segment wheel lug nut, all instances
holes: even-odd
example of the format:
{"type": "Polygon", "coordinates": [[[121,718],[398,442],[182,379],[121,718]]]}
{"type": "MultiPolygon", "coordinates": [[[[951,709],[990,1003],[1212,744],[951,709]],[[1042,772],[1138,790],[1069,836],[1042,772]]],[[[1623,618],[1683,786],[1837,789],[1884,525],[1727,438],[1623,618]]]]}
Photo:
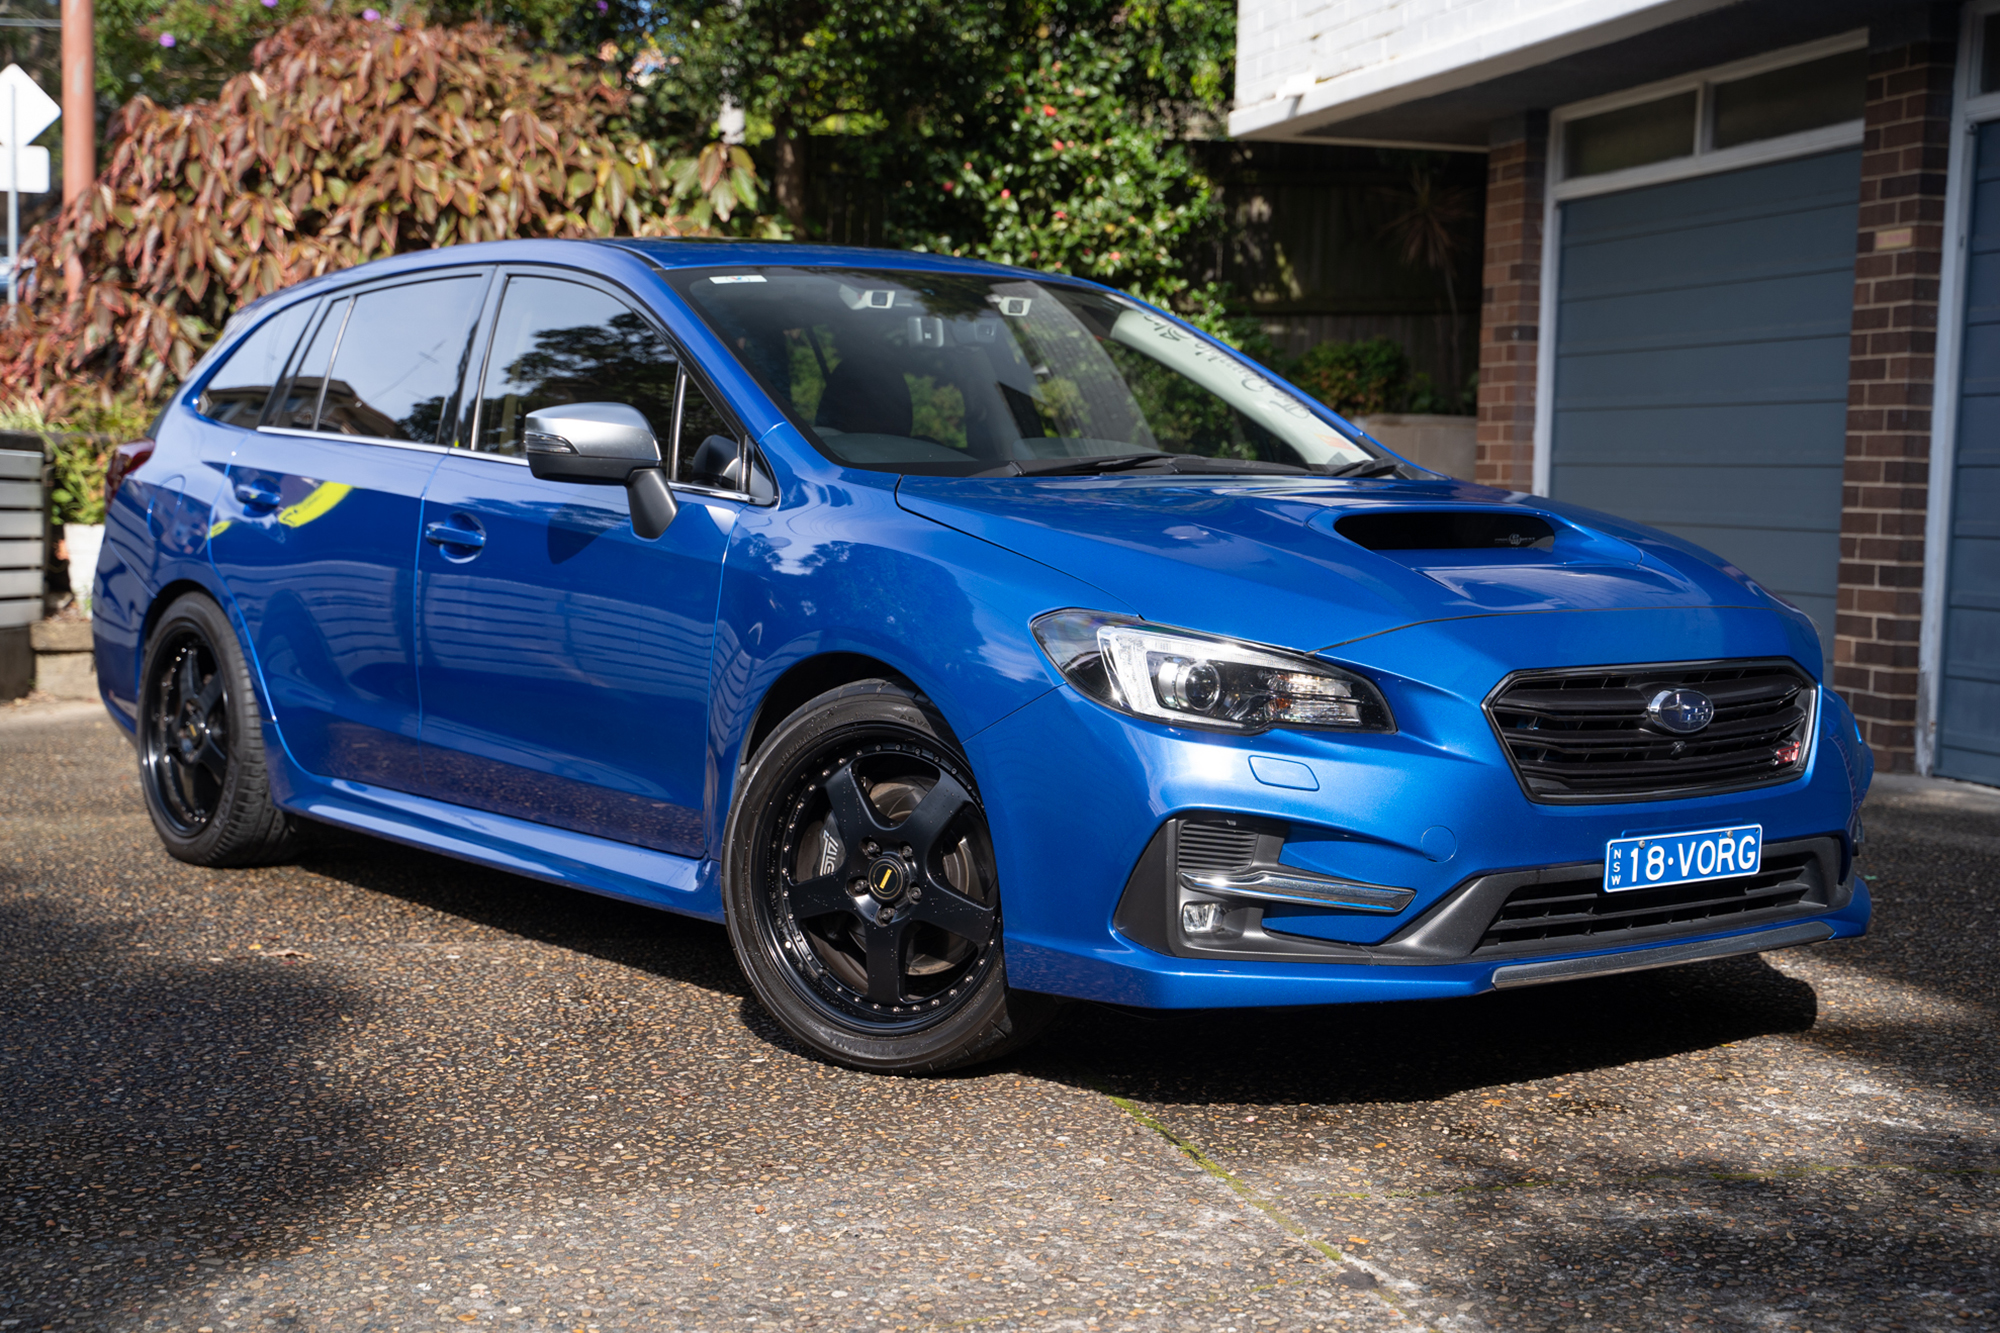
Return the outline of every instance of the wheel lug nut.
{"type": "Polygon", "coordinates": [[[879,845],[871,840],[863,842],[862,849],[864,854],[870,857],[878,856],[880,850],[879,845]]]}
{"type": "Polygon", "coordinates": [[[877,918],[878,924],[885,925],[890,924],[894,914],[892,908],[885,906],[880,909],[877,918]]]}
{"type": "Polygon", "coordinates": [[[920,901],[923,895],[921,888],[913,885],[908,892],[908,897],[911,902],[915,902],[920,901]]]}

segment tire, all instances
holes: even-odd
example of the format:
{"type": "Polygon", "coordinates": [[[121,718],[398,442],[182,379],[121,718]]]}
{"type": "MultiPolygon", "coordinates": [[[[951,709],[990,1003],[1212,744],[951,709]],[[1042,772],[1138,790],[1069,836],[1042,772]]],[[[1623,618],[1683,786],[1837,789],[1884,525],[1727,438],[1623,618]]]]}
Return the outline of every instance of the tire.
{"type": "Polygon", "coordinates": [[[159,619],[148,641],[142,667],[138,735],[141,782],[150,818],[169,854],[186,863],[216,867],[261,865],[286,860],[295,848],[294,821],[271,800],[259,713],[247,663],[228,618],[208,596],[188,593],[171,604],[159,619]]]}
{"type": "Polygon", "coordinates": [[[897,684],[873,679],[820,695],[786,718],[756,752],[741,783],[725,842],[724,895],[728,929],[738,960],[764,1007],[787,1032],[833,1062],[876,1072],[926,1075],[996,1058],[1032,1039],[1055,1014],[1057,1000],[1010,991],[1005,980],[998,883],[985,814],[969,766],[929,701],[897,684]]]}

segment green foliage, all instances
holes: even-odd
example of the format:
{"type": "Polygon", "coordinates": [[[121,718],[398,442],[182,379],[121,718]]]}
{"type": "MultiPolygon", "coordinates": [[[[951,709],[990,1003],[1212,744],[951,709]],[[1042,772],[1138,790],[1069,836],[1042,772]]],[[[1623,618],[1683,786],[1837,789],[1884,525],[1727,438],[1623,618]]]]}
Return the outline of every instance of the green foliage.
{"type": "Polygon", "coordinates": [[[1348,343],[1329,342],[1316,345],[1301,358],[1293,373],[1294,381],[1330,407],[1347,416],[1399,410],[1410,381],[1409,358],[1400,344],[1385,336],[1364,341],[1348,343]]]}
{"type": "Polygon", "coordinates": [[[1438,388],[1429,373],[1412,373],[1407,353],[1401,345],[1386,336],[1355,342],[1329,342],[1316,345],[1287,370],[1291,380],[1344,416],[1365,416],[1378,413],[1463,414],[1470,411],[1476,395],[1476,379],[1459,393],[1438,388]]]}
{"type": "Polygon", "coordinates": [[[140,96],[125,106],[98,186],[32,232],[23,252],[35,265],[23,287],[23,321],[0,332],[0,375],[44,404],[80,388],[151,395],[185,374],[231,313],[247,301],[308,277],[375,258],[457,242],[532,236],[674,235],[705,232],[734,217],[739,231],[753,227],[758,185],[746,154],[716,143],[688,162],[671,161],[629,128],[628,95],[597,62],[529,53],[491,27],[433,28],[307,16],[259,46],[256,69],[228,80],[217,99],[170,110],[140,96]],[[78,301],[68,301],[59,275],[70,256],[80,258],[86,279],[78,301]]]}
{"type": "Polygon", "coordinates": [[[103,492],[106,469],[111,452],[116,446],[115,437],[66,434],[51,438],[53,471],[51,523],[99,524],[104,514],[103,492]]]}

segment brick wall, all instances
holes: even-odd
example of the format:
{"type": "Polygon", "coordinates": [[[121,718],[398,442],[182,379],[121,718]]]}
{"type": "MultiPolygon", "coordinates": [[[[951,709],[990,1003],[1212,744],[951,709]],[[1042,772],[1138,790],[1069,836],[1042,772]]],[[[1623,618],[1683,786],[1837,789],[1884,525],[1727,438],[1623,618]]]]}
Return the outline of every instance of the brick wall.
{"type": "Polygon", "coordinates": [[[1476,478],[1480,483],[1522,491],[1532,489],[1539,312],[1548,136],[1546,112],[1529,112],[1494,124],[1488,159],[1480,336],[1476,478]]]}
{"type": "Polygon", "coordinates": [[[1870,51],[1852,335],[1833,683],[1854,708],[1880,768],[1889,771],[1913,771],[1918,717],[1918,660],[1938,303],[1955,43],[1949,23],[1939,21],[1920,33],[1890,33],[1870,51]]]}

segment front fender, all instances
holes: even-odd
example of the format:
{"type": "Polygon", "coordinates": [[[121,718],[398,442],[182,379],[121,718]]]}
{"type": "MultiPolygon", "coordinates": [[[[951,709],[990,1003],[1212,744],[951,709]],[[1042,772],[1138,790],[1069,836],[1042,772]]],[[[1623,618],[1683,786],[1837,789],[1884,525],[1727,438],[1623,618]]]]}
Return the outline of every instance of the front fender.
{"type": "Polygon", "coordinates": [[[783,673],[814,656],[837,653],[864,655],[883,662],[924,691],[961,739],[970,738],[1060,684],[1035,642],[1028,622],[1045,611],[1074,605],[1130,612],[1079,579],[901,509],[896,505],[893,475],[859,473],[837,482],[795,479],[779,508],[746,510],[731,538],[721,585],[711,685],[708,846],[720,847],[745,740],[760,703],[783,673]]]}

